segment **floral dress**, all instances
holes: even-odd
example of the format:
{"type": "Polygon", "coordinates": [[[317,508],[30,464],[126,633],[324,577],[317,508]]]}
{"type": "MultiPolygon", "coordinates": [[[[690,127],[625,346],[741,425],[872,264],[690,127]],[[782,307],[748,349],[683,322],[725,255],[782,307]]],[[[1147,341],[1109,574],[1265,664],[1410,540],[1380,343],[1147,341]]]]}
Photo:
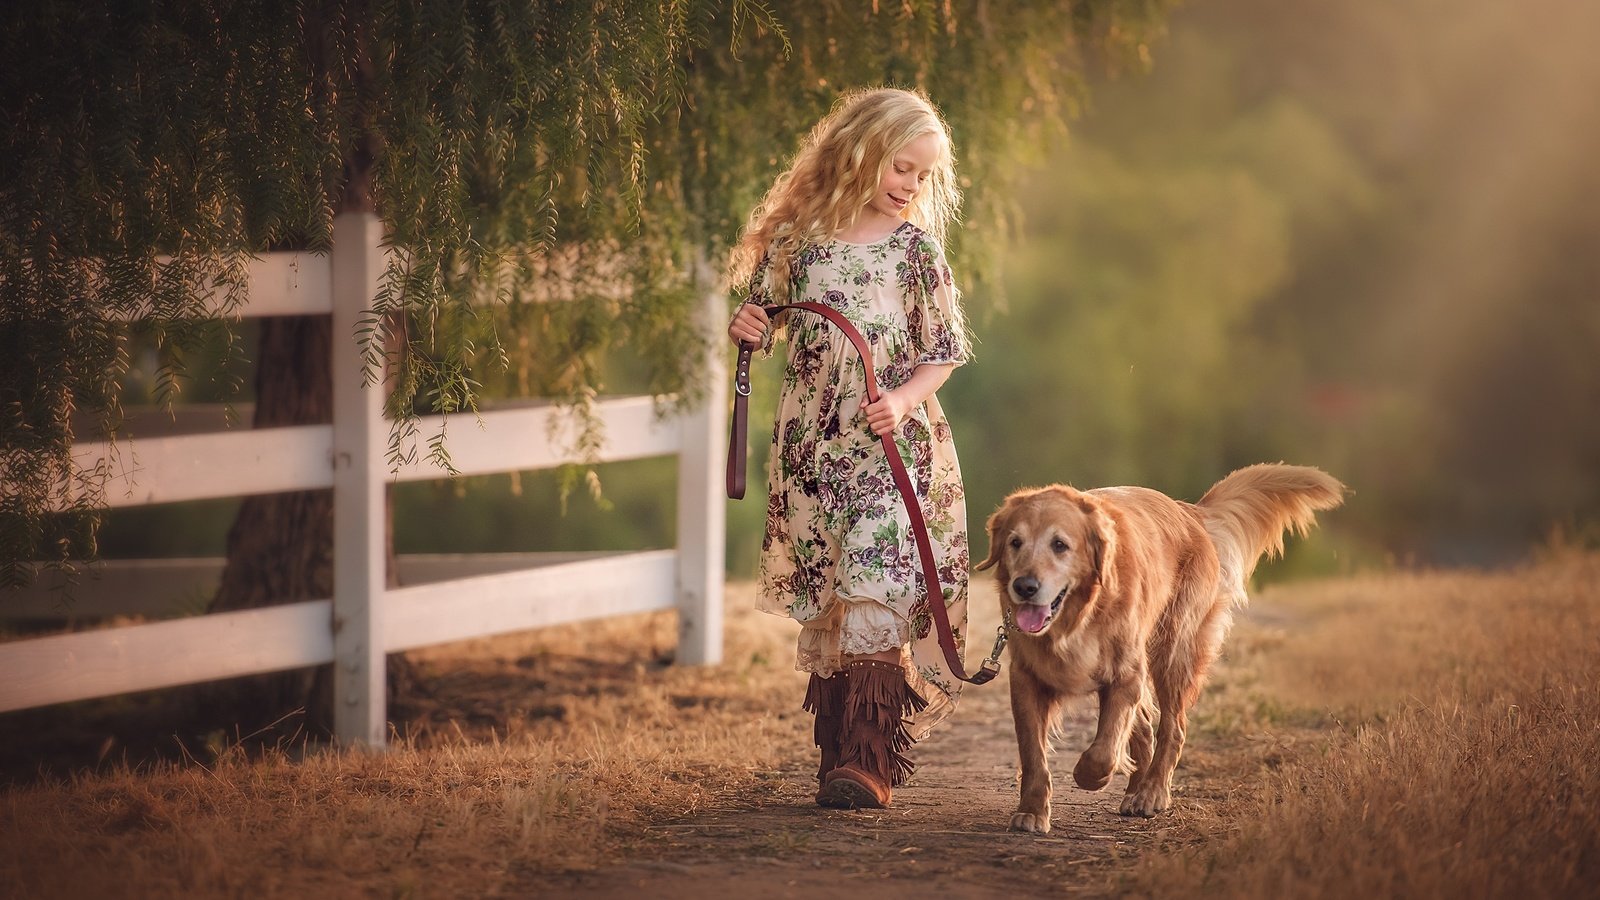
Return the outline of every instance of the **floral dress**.
{"type": "MultiPolygon", "coordinates": [[[[904,503],[895,488],[882,442],[871,432],[860,409],[865,396],[865,373],[852,344],[830,323],[811,312],[785,311],[777,323],[789,344],[769,463],[769,494],[760,568],[758,609],[795,618],[802,626],[797,649],[797,669],[827,676],[843,668],[843,657],[901,648],[909,683],[929,704],[910,725],[918,739],[953,710],[961,683],[948,672],[928,605],[927,591],[904,503]]],[[[803,247],[792,267],[792,299],[821,303],[843,313],[868,341],[881,388],[888,391],[906,382],[918,364],[963,364],[969,356],[951,273],[937,242],[909,221],[885,237],[866,245],[837,241],[803,247]]],[[[935,396],[905,417],[894,441],[912,479],[930,535],[943,597],[958,647],[964,643],[969,562],[964,494],[951,429],[935,396]]],[[[769,303],[769,265],[757,270],[748,302],[769,303]]]]}

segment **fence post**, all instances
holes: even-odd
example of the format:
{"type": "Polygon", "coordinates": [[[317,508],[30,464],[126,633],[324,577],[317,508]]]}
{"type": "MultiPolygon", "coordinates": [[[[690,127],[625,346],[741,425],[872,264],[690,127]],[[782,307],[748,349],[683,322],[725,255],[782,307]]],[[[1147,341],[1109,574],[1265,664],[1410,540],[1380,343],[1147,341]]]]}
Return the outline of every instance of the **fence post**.
{"type": "Polygon", "coordinates": [[[365,385],[357,326],[375,294],[383,273],[382,224],[372,213],[344,213],[335,218],[331,253],[334,511],[334,590],[333,603],[335,736],[341,744],[382,748],[386,739],[386,681],[383,618],[386,554],[384,470],[386,433],[383,415],[384,384],[365,385]]]}
{"type": "MultiPolygon", "coordinates": [[[[725,501],[721,471],[723,460],[722,442],[726,440],[727,395],[725,347],[718,339],[727,313],[723,296],[708,287],[699,311],[704,344],[697,350],[704,359],[707,387],[702,404],[681,417],[682,437],[679,453],[677,521],[679,624],[678,662],[686,664],[715,664],[722,660],[725,541],[725,501]]],[[[701,264],[699,272],[709,271],[701,264]]]]}

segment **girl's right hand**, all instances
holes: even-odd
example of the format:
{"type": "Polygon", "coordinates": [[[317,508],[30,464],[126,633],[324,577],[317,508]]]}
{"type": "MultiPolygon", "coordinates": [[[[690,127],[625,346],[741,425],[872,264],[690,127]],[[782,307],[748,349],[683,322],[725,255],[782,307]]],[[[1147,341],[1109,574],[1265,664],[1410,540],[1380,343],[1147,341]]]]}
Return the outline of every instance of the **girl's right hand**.
{"type": "Polygon", "coordinates": [[[771,324],[769,317],[760,306],[752,303],[744,303],[728,326],[729,337],[736,345],[749,344],[758,347],[762,346],[771,324]]]}

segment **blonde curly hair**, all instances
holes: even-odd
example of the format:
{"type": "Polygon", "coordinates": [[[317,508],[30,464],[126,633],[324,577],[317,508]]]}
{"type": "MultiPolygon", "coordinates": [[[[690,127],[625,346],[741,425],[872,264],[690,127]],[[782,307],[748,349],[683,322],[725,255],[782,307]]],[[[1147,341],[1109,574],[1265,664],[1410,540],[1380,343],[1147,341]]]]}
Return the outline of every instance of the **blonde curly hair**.
{"type": "MultiPolygon", "coordinates": [[[[847,92],[811,130],[791,162],[754,209],[740,238],[729,256],[728,285],[742,289],[755,275],[765,257],[774,273],[787,273],[805,245],[827,242],[855,219],[875,195],[882,173],[904,146],[929,133],[940,136],[942,147],[939,160],[902,215],[943,246],[949,225],[957,218],[961,197],[956,181],[948,128],[936,107],[920,90],[873,88],[847,92]]],[[[773,302],[789,302],[790,277],[771,277],[769,287],[773,302]]]]}

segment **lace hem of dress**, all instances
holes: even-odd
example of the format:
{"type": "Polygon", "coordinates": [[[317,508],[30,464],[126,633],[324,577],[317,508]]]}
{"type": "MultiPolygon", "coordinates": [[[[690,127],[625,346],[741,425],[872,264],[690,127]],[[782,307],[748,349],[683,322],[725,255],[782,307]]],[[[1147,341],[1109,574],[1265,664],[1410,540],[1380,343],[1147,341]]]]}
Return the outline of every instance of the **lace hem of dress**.
{"type": "Polygon", "coordinates": [[[823,651],[811,650],[803,647],[797,649],[796,662],[796,671],[813,673],[825,679],[843,670],[843,659],[836,653],[827,653],[823,651]]]}
{"type": "Polygon", "coordinates": [[[814,673],[826,678],[843,669],[845,658],[901,649],[911,641],[911,627],[896,617],[896,621],[875,627],[847,627],[823,631],[803,628],[796,650],[796,670],[814,673]]]}
{"type": "Polygon", "coordinates": [[[839,638],[839,650],[842,655],[855,656],[871,654],[900,648],[911,639],[910,627],[897,618],[895,623],[876,628],[861,629],[842,628],[839,638]]]}

